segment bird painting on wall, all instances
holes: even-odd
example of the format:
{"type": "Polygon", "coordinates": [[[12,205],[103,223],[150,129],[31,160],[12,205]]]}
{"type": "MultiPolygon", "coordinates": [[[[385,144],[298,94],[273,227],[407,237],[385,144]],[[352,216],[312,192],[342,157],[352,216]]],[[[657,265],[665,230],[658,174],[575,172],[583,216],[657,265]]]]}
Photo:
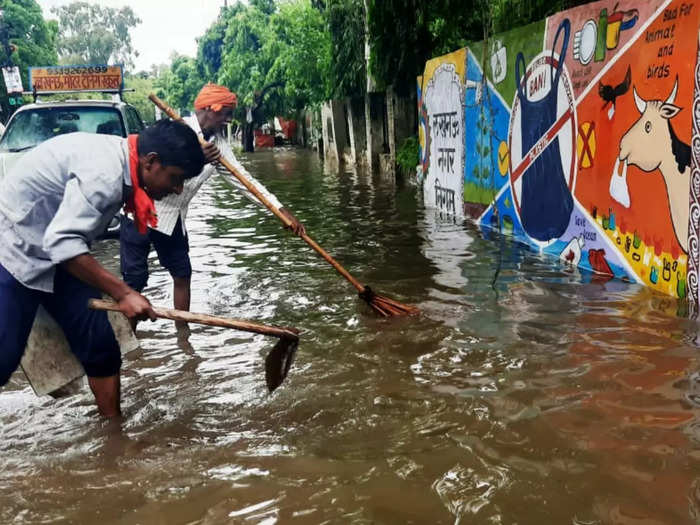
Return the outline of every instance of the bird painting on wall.
{"type": "Polygon", "coordinates": [[[612,104],[608,112],[608,118],[612,120],[615,110],[615,106],[616,98],[627,93],[631,84],[631,66],[628,66],[626,75],[623,81],[619,84],[615,86],[603,84],[603,83],[599,81],[598,90],[598,94],[605,102],[602,107],[603,109],[609,105],[607,104],[612,104]]]}

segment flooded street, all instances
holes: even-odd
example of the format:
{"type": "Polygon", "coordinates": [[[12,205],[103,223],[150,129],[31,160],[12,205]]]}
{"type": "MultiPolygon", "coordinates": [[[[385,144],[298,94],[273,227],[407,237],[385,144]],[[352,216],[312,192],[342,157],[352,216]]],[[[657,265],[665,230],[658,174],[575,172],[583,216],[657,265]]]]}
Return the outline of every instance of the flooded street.
{"type": "MultiPolygon", "coordinates": [[[[353,288],[299,239],[282,230],[277,220],[244,198],[222,178],[213,178],[197,195],[188,216],[193,271],[192,311],[297,327],[303,332],[296,361],[283,385],[270,396],[265,387],[264,358],[276,340],[231,330],[193,325],[188,338],[167,321],[140,324],[141,349],[124,356],[122,391],[124,420],[118,427],[97,418],[89,392],[58,400],[36,397],[19,373],[0,392],[0,523],[203,524],[236,523],[632,524],[692,524],[700,520],[700,359],[697,324],[684,318],[681,303],[641,286],[597,279],[467,224],[444,223],[417,203],[416,188],[355,174],[324,175],[313,152],[281,149],[257,153],[241,160],[305,224],[310,235],[361,282],[422,310],[420,318],[379,319],[359,300],[353,288]]],[[[172,307],[171,281],[152,254],[152,272],[146,294],[156,306],[172,307]]],[[[96,249],[112,270],[118,269],[118,243],[109,240],[96,249]]]]}

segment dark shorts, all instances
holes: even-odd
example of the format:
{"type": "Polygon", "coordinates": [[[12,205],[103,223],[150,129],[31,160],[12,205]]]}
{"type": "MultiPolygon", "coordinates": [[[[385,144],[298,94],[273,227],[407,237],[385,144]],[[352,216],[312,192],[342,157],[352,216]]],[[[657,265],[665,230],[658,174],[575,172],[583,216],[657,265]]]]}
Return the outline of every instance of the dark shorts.
{"type": "Polygon", "coordinates": [[[105,312],[88,309],[87,303],[90,298],[100,298],[102,293],[57,267],[53,293],[43,292],[26,287],[14,278],[4,267],[0,264],[0,385],[5,384],[19,365],[39,305],[43,306],[63,330],[71,349],[83,366],[87,375],[91,377],[106,377],[118,374],[121,364],[121,355],[119,346],[105,312]]]}
{"type": "Polygon", "coordinates": [[[146,234],[139,233],[133,221],[122,214],[120,229],[120,261],[121,271],[124,281],[131,287],[140,292],[144,289],[147,283],[149,274],[148,265],[148,258],[152,245],[162,266],[167,269],[172,277],[190,279],[192,272],[190,260],[188,239],[182,230],[181,218],[177,222],[171,236],[162,233],[149,228],[146,234]]]}

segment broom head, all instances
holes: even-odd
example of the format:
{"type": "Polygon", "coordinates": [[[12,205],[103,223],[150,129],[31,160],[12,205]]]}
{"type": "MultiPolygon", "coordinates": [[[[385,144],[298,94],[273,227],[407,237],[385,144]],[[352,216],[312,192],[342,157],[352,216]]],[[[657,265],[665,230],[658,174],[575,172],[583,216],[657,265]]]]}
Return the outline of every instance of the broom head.
{"type": "Polygon", "coordinates": [[[376,294],[369,286],[365,286],[364,290],[358,295],[376,312],[385,317],[390,317],[408,315],[415,315],[420,312],[418,308],[414,306],[401,303],[387,297],[376,294]]]}

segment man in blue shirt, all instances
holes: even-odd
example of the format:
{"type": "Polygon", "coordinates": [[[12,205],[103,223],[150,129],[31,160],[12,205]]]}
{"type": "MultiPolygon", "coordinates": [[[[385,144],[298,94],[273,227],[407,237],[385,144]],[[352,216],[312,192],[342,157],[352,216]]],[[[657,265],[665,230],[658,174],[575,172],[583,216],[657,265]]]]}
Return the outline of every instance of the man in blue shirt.
{"type": "Polygon", "coordinates": [[[185,180],[197,175],[204,166],[205,158],[195,133],[185,124],[164,120],[127,139],[106,135],[75,133],[59,136],[42,143],[24,156],[0,182],[0,385],[5,384],[20,362],[37,309],[41,303],[62,328],[73,352],[83,365],[100,413],[108,418],[120,415],[120,390],[119,373],[121,358],[118,345],[105,312],[87,309],[88,299],[106,294],[118,302],[122,312],[131,319],[154,319],[155,315],[148,300],[105,269],[90,254],[90,244],[124,204],[132,212],[140,229],[156,224],[153,201],[181,191],[185,180]]]}

